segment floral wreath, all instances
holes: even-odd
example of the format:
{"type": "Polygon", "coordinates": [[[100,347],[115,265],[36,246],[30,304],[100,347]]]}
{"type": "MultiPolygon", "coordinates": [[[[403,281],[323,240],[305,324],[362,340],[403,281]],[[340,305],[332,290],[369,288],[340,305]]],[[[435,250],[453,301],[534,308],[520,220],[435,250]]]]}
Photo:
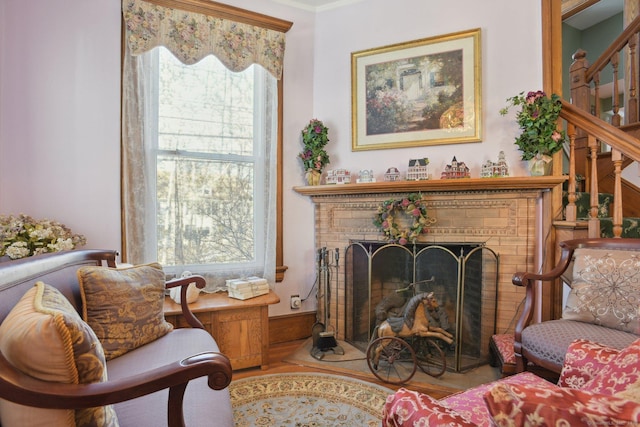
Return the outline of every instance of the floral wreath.
{"type": "Polygon", "coordinates": [[[386,200],[379,206],[373,222],[376,227],[382,232],[387,240],[404,245],[410,241],[414,242],[419,235],[427,232],[427,228],[435,222],[435,219],[428,217],[425,203],[420,194],[413,193],[399,200],[393,199],[386,200]],[[411,217],[413,221],[411,227],[403,229],[399,229],[395,220],[397,212],[402,212],[411,217]]]}

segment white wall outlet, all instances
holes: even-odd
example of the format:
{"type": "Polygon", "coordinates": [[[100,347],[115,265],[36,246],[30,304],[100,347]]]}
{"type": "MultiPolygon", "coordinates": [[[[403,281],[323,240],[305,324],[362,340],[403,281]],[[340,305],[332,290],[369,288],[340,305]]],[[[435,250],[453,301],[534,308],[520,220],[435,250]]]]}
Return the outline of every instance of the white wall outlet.
{"type": "Polygon", "coordinates": [[[291,309],[299,309],[301,306],[301,298],[298,296],[300,295],[292,295],[290,298],[290,305],[291,309]]]}

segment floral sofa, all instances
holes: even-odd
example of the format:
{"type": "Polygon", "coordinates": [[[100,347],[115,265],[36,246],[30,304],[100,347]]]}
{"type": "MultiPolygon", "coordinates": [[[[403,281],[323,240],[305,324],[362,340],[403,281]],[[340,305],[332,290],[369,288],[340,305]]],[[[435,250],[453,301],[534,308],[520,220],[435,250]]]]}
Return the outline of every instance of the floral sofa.
{"type": "Polygon", "coordinates": [[[530,372],[524,372],[486,384],[437,400],[427,395],[402,388],[388,397],[384,409],[382,426],[532,426],[640,426],[640,339],[620,350],[582,339],[573,341],[569,347],[558,383],[554,384],[543,379],[530,372]]]}

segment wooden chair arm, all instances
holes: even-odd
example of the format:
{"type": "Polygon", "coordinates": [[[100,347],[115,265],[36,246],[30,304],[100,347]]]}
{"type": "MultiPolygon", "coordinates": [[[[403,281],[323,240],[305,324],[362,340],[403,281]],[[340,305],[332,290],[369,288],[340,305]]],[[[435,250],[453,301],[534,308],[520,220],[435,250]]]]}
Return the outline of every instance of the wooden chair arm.
{"type": "Polygon", "coordinates": [[[222,390],[230,384],[232,377],[232,371],[229,359],[222,353],[208,352],[194,355],[149,371],[126,378],[99,383],[75,385],[43,381],[24,374],[16,369],[0,354],[0,397],[22,405],[44,408],[65,409],[79,409],[106,405],[128,400],[169,388],[169,403],[170,413],[173,404],[172,399],[179,399],[179,411],[182,412],[182,394],[189,380],[208,375],[208,386],[215,390],[222,390]],[[175,394],[174,390],[182,389],[182,393],[175,394]]]}
{"type": "Polygon", "coordinates": [[[525,287],[525,299],[522,312],[517,321],[514,331],[514,350],[516,354],[521,354],[522,344],[522,332],[531,322],[533,318],[534,307],[536,306],[536,283],[542,284],[554,281],[561,277],[571,263],[572,258],[575,247],[566,245],[560,244],[561,254],[559,261],[553,269],[545,273],[540,274],[528,272],[516,272],[512,279],[512,283],[517,286],[525,287]]]}
{"type": "Polygon", "coordinates": [[[180,296],[180,303],[184,319],[186,320],[189,325],[193,328],[205,329],[204,325],[199,321],[191,311],[187,301],[187,287],[194,282],[199,289],[203,289],[206,285],[205,278],[197,274],[183,278],[176,278],[166,282],[165,286],[167,290],[181,285],[180,296]]]}

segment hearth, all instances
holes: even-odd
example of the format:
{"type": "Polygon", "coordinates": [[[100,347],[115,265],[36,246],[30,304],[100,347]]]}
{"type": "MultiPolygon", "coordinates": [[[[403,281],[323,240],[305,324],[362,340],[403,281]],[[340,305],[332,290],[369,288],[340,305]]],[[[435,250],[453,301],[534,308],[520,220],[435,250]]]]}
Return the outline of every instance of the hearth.
{"type": "Polygon", "coordinates": [[[415,292],[433,292],[442,308],[433,322],[454,335],[454,344],[438,343],[446,353],[448,369],[460,372],[488,362],[489,341],[496,329],[496,316],[499,255],[482,243],[443,243],[439,244],[419,243],[411,245],[390,244],[377,241],[352,241],[345,250],[344,281],[344,329],[345,341],[365,351],[372,338],[375,327],[386,318],[400,315],[404,303],[412,296],[414,291],[402,290],[415,282],[415,292]]]}

